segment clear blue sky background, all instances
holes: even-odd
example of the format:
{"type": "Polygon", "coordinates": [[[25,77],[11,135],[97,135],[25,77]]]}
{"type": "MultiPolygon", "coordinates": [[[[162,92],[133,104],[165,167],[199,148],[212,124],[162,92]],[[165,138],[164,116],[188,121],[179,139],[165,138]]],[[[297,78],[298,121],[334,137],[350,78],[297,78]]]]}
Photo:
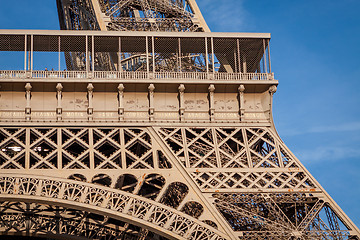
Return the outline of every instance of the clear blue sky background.
{"type": "MultiPolygon", "coordinates": [[[[301,1],[285,0],[197,0],[205,18],[212,31],[251,32],[272,32],[271,49],[273,70],[280,83],[275,97],[274,116],[278,132],[288,146],[355,223],[360,228],[360,95],[360,0],[305,0],[301,1]]],[[[7,1],[2,0],[0,10],[0,29],[59,29],[55,0],[41,0],[31,1],[27,0],[7,1]]]]}

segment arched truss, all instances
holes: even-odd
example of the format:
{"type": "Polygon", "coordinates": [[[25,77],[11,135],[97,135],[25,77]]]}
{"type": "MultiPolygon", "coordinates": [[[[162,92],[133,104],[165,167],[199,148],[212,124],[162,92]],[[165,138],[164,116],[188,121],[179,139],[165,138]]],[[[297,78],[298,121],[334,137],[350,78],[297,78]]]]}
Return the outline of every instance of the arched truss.
{"type": "Polygon", "coordinates": [[[8,235],[21,236],[29,236],[44,237],[52,239],[102,239],[106,240],[119,239],[154,239],[165,240],[166,238],[162,237],[147,230],[118,220],[100,215],[76,209],[66,208],[62,206],[24,202],[12,202],[6,201],[0,203],[0,209],[1,213],[0,222],[0,232],[8,235]]]}
{"type": "MultiPolygon", "coordinates": [[[[207,239],[216,240],[226,239],[226,235],[210,226],[188,215],[157,202],[122,191],[83,182],[45,177],[26,175],[3,174],[0,178],[0,201],[3,201],[2,209],[9,209],[4,206],[10,202],[28,202],[42,206],[50,205],[66,207],[67,211],[70,209],[75,209],[84,213],[98,214],[116,220],[125,222],[139,227],[146,230],[171,239],[199,239],[203,240],[207,239]]],[[[5,219],[18,218],[20,222],[16,220],[10,221],[13,224],[22,224],[23,214],[18,213],[13,215],[9,214],[2,214],[2,224],[0,228],[3,234],[8,234],[9,230],[6,231],[6,222],[10,222],[5,219]]],[[[117,234],[114,229],[118,229],[120,234],[125,231],[115,224],[104,224],[104,220],[102,220],[106,237],[110,237],[117,234]]],[[[44,216],[40,214],[36,219],[36,227],[28,231],[39,231],[39,227],[42,223],[48,227],[49,221],[52,216],[44,216]]],[[[90,227],[95,226],[96,222],[96,218],[87,223],[90,227]]],[[[75,220],[66,220],[70,227],[77,223],[75,220]]],[[[99,234],[94,231],[85,234],[99,234]]],[[[76,235],[80,233],[73,233],[76,235]]]]}

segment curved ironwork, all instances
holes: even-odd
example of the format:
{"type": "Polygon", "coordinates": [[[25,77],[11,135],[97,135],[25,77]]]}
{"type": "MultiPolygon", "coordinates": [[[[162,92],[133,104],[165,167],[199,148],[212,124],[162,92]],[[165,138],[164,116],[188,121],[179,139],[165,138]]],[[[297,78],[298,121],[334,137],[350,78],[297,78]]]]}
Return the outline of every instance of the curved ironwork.
{"type": "Polygon", "coordinates": [[[216,240],[228,239],[225,234],[194,218],[181,212],[154,201],[122,191],[83,182],[46,177],[27,175],[23,176],[11,174],[3,174],[0,178],[0,200],[5,201],[29,201],[34,203],[53,204],[59,205],[112,217],[112,218],[125,221],[134,225],[142,227],[166,237],[173,239],[190,239],[194,240],[199,239],[203,240],[207,239],[216,240]]]}
{"type": "Polygon", "coordinates": [[[25,202],[6,202],[0,202],[0,209],[1,213],[0,222],[0,235],[5,232],[8,238],[10,234],[13,236],[40,237],[50,239],[102,239],[111,240],[119,239],[119,236],[129,239],[145,239],[142,237],[146,234],[148,239],[155,237],[161,239],[165,239],[145,229],[111,218],[88,212],[69,208],[64,208],[63,206],[42,204],[25,202]]]}

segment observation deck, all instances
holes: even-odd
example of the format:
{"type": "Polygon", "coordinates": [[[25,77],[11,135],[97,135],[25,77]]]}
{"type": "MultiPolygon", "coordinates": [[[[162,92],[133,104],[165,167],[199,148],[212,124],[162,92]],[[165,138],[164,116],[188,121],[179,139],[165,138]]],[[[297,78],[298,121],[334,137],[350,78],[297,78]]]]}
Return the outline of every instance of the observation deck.
{"type": "Polygon", "coordinates": [[[271,111],[269,89],[278,84],[271,70],[269,41],[270,33],[218,33],[190,32],[186,33],[166,32],[117,32],[83,31],[13,30],[0,30],[0,122],[22,122],[45,121],[50,122],[99,121],[184,122],[188,121],[213,122],[220,121],[270,123],[271,111]]]}
{"type": "Polygon", "coordinates": [[[276,83],[271,70],[269,44],[270,34],[264,33],[197,33],[131,32],[57,31],[37,30],[33,31],[21,30],[0,30],[0,58],[8,58],[7,63],[12,69],[5,69],[0,64],[0,78],[3,83],[5,79],[13,81],[37,81],[46,80],[46,82],[71,81],[82,82],[87,81],[103,82],[123,80],[127,81],[150,80],[156,82],[181,81],[179,82],[189,81],[193,83],[205,80],[218,81],[248,81],[255,80],[276,83]],[[71,63],[70,59],[66,59],[66,66],[62,58],[68,53],[83,54],[82,64],[71,63]],[[180,66],[185,63],[180,59],[199,57],[195,62],[195,66],[180,66]],[[107,64],[96,62],[96,56],[102,54],[111,56],[107,64]],[[172,62],[171,66],[158,61],[160,57],[172,62]],[[43,66],[48,67],[47,72],[43,66]],[[13,68],[18,65],[18,69],[13,68]]]}

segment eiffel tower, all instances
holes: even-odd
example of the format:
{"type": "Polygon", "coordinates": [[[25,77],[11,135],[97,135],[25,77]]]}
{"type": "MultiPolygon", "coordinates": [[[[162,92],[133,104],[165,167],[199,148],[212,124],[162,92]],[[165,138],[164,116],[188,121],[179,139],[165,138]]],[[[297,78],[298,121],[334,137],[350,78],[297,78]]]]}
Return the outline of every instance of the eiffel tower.
{"type": "Polygon", "coordinates": [[[270,33],[211,33],[203,18],[195,0],[57,0],[61,31],[35,30],[0,30],[0,53],[14,53],[25,67],[20,70],[0,70],[0,239],[151,239],[189,239],[193,240],[258,239],[360,239],[360,231],[286,146],[277,133],[272,119],[272,102],[278,83],[271,70],[270,51],[270,33]],[[43,58],[56,69],[43,70],[38,67],[43,58]]]}

